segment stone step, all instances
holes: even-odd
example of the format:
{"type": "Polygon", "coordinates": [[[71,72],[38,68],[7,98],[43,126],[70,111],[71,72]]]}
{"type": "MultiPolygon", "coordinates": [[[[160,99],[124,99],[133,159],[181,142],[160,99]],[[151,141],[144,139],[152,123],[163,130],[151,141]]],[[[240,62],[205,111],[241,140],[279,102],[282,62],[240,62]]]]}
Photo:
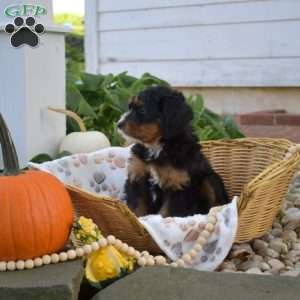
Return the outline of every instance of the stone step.
{"type": "Polygon", "coordinates": [[[136,272],[118,281],[97,294],[92,300],[154,300],[232,300],[236,299],[251,300],[299,300],[300,288],[300,277],[287,277],[259,275],[209,272],[203,272],[192,270],[179,268],[177,269],[165,267],[155,267],[151,268],[147,267],[136,272]]]}
{"type": "Polygon", "coordinates": [[[75,260],[77,261],[55,264],[44,266],[30,270],[1,272],[0,275],[0,300],[77,300],[83,273],[82,260],[75,260]]]}

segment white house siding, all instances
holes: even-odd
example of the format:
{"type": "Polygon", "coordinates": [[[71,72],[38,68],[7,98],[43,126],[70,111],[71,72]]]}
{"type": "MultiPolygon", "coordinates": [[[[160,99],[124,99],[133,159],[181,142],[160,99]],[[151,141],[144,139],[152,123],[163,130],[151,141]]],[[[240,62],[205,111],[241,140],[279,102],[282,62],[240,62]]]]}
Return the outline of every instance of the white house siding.
{"type": "MultiPolygon", "coordinates": [[[[65,118],[48,110],[47,106],[61,107],[65,107],[65,52],[64,29],[59,26],[54,26],[52,18],[52,0],[32,0],[28,1],[20,0],[0,0],[0,111],[5,119],[10,130],[18,153],[20,165],[23,167],[27,166],[28,160],[39,153],[47,153],[52,156],[57,153],[59,144],[65,135],[66,129],[66,125],[65,118]],[[16,48],[10,46],[10,37],[4,30],[5,24],[13,22],[13,17],[7,17],[4,13],[5,8],[11,5],[29,3],[33,5],[42,5],[47,8],[48,14],[40,17],[36,20],[45,26],[45,32],[40,38],[40,43],[38,47],[32,48],[26,45],[16,48]]],[[[0,169],[2,166],[2,160],[0,156],[0,169]]]]}
{"type": "Polygon", "coordinates": [[[279,87],[300,86],[300,0],[134,0],[87,0],[86,5],[86,53],[87,71],[94,73],[116,73],[128,70],[130,74],[139,75],[147,71],[167,80],[176,86],[187,87],[279,87]]]}

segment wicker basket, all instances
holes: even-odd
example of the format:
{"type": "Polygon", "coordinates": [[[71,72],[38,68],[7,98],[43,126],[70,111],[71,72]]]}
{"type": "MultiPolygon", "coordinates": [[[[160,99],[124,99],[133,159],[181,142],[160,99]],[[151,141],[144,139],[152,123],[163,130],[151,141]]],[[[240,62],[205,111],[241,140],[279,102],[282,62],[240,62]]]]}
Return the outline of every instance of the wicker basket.
{"type": "MultiPolygon", "coordinates": [[[[245,242],[262,235],[269,229],[287,193],[290,182],[300,162],[300,152],[294,151],[287,159],[286,155],[295,149],[295,144],[283,139],[257,138],[246,138],[244,139],[210,141],[202,143],[204,153],[210,161],[215,170],[222,176],[227,190],[230,197],[239,196],[238,208],[239,212],[239,227],[236,239],[238,243],[245,242]]],[[[67,186],[71,195],[77,214],[93,218],[105,235],[113,234],[120,239],[139,250],[147,250],[153,253],[160,253],[159,248],[135,216],[126,205],[116,199],[90,193],[72,186],[67,186]]]]}

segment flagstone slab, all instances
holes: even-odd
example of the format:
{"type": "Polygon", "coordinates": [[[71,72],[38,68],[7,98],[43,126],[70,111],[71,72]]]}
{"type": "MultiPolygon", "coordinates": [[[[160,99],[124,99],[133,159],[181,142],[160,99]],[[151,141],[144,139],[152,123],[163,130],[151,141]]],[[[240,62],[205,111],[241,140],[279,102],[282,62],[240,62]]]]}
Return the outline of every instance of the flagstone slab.
{"type": "Polygon", "coordinates": [[[141,300],[209,300],[234,300],[238,299],[247,300],[300,300],[300,277],[279,276],[265,275],[239,274],[211,272],[203,272],[179,268],[177,269],[165,267],[155,267],[142,269],[118,281],[97,294],[92,300],[141,300]]]}
{"type": "Polygon", "coordinates": [[[7,272],[0,272],[0,300],[77,300],[83,273],[82,260],[77,260],[75,261],[49,265],[30,270],[7,272]]]}

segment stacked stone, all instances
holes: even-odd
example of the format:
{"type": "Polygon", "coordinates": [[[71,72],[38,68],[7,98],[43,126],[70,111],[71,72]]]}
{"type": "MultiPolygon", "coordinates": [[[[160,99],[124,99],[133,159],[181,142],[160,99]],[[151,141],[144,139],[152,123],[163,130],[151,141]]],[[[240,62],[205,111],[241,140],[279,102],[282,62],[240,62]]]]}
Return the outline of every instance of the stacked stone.
{"type": "Polygon", "coordinates": [[[300,275],[300,171],[295,178],[291,186],[287,197],[281,210],[273,224],[272,229],[260,238],[248,243],[234,245],[227,258],[220,267],[218,271],[225,272],[231,272],[256,274],[273,275],[277,274],[289,276],[296,276],[300,275]]]}

